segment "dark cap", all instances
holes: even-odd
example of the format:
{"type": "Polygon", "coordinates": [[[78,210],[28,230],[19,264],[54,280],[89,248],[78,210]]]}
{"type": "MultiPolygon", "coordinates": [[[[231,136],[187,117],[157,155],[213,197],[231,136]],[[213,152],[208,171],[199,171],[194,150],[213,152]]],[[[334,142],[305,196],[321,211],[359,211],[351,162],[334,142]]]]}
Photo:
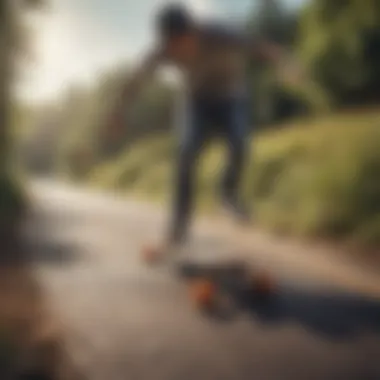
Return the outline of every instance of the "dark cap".
{"type": "Polygon", "coordinates": [[[156,24],[157,30],[161,37],[168,38],[186,33],[193,29],[194,25],[193,17],[187,8],[180,4],[170,4],[162,8],[156,17],[156,24]]]}

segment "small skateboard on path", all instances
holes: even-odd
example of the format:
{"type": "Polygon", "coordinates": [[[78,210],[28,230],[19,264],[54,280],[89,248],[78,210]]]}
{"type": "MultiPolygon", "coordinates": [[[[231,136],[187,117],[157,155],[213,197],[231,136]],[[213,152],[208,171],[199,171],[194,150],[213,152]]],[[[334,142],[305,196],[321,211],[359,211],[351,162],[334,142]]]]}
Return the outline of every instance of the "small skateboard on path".
{"type": "MultiPolygon", "coordinates": [[[[231,255],[218,257],[217,253],[218,249],[215,249],[216,254],[210,259],[198,259],[189,252],[188,258],[180,259],[174,263],[174,269],[179,278],[185,281],[187,287],[190,300],[198,309],[211,309],[217,307],[221,300],[228,298],[233,299],[265,297],[273,294],[276,290],[276,285],[274,279],[264,270],[259,270],[248,263],[248,261],[231,255]]],[[[153,246],[145,246],[142,251],[142,258],[146,264],[153,265],[164,263],[161,259],[160,254],[153,246]]]]}

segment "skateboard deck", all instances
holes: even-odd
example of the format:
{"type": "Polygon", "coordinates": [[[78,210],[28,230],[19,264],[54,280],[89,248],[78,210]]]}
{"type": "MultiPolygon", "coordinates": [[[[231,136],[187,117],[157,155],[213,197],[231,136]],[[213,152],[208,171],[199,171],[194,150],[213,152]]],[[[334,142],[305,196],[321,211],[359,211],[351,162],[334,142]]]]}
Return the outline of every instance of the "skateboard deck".
{"type": "MultiPolygon", "coordinates": [[[[179,279],[184,281],[188,290],[188,295],[190,300],[197,308],[204,309],[211,309],[216,307],[227,298],[232,299],[268,296],[275,292],[275,282],[268,272],[255,266],[245,259],[233,252],[232,247],[220,246],[216,246],[211,249],[201,245],[200,247],[189,247],[185,248],[185,256],[181,251],[181,256],[174,260],[162,261],[159,253],[152,247],[144,247],[143,252],[143,258],[145,262],[151,265],[159,264],[168,267],[179,279]]],[[[177,252],[170,252],[174,257],[177,252]]]]}
{"type": "Polygon", "coordinates": [[[242,260],[238,260],[224,261],[220,263],[197,263],[190,259],[179,264],[178,269],[179,275],[187,282],[189,289],[189,296],[194,305],[201,308],[208,308],[217,307],[219,302],[223,302],[227,297],[231,300],[261,296],[268,296],[274,292],[274,282],[267,272],[255,270],[247,263],[242,260]]]}

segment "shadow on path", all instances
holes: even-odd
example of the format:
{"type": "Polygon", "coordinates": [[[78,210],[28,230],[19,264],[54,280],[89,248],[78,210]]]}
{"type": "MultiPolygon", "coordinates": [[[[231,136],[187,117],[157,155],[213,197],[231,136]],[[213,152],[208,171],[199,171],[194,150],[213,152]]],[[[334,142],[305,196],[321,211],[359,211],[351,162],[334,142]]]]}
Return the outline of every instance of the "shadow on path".
{"type": "Polygon", "coordinates": [[[308,330],[320,335],[324,335],[332,339],[346,339],[353,338],[358,334],[365,332],[380,334],[380,303],[357,295],[333,293],[318,293],[304,292],[294,289],[280,289],[280,291],[272,297],[256,301],[251,298],[243,297],[237,300],[239,305],[246,310],[253,316],[257,317],[262,321],[268,323],[283,323],[287,321],[292,321],[298,323],[308,330]]]}
{"type": "Polygon", "coordinates": [[[300,286],[280,285],[272,293],[264,295],[247,287],[247,268],[242,263],[232,263],[234,264],[216,265],[188,264],[181,267],[180,274],[188,279],[203,276],[213,279],[218,286],[223,302],[217,303],[216,307],[208,311],[209,316],[219,321],[227,322],[239,317],[243,313],[266,324],[282,324],[288,322],[299,324],[307,330],[331,339],[350,339],[363,332],[380,334],[380,300],[371,299],[360,295],[351,294],[328,290],[314,291],[301,289],[300,286]]]}
{"type": "Polygon", "coordinates": [[[70,265],[83,259],[82,255],[80,255],[79,251],[75,246],[70,244],[53,241],[44,241],[41,240],[37,241],[31,241],[26,244],[25,252],[27,252],[26,259],[30,264],[37,263],[46,265],[61,266],[66,265],[70,265]]]}
{"type": "Polygon", "coordinates": [[[73,239],[60,237],[60,231],[66,231],[70,228],[74,229],[84,223],[80,217],[64,217],[60,215],[54,219],[48,215],[32,215],[25,224],[23,229],[22,238],[19,242],[24,253],[24,260],[29,264],[40,264],[57,266],[70,265],[83,259],[83,255],[81,255],[79,247],[74,243],[73,239]]]}

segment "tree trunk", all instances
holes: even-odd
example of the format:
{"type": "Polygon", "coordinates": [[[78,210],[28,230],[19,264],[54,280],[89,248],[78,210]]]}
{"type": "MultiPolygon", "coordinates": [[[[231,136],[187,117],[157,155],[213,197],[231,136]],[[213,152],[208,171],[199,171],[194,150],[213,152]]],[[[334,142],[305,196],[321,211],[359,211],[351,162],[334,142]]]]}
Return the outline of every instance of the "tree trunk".
{"type": "Polygon", "coordinates": [[[11,71],[11,43],[12,24],[11,26],[12,21],[11,12],[12,0],[0,0],[0,176],[7,174],[9,153],[9,124],[10,101],[11,71]]]}

